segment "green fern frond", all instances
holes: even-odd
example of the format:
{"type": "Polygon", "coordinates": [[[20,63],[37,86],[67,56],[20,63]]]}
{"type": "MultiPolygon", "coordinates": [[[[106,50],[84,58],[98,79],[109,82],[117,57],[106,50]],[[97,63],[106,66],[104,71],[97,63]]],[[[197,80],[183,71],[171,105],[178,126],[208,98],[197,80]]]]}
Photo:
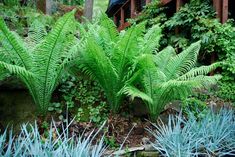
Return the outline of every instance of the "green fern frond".
{"type": "Polygon", "coordinates": [[[5,49],[8,54],[16,59],[17,60],[13,60],[17,63],[19,63],[19,66],[24,66],[28,71],[31,67],[32,59],[28,52],[27,51],[23,42],[20,38],[20,37],[15,34],[8,29],[3,19],[0,16],[0,40],[4,49],[5,49]]]}
{"type": "Polygon", "coordinates": [[[109,19],[107,15],[103,13],[99,20],[100,20],[100,24],[102,28],[105,28],[105,32],[103,33],[107,33],[110,39],[109,41],[115,42],[116,40],[117,42],[118,32],[116,26],[110,18],[109,19]]]}
{"type": "Polygon", "coordinates": [[[132,86],[128,86],[124,87],[121,91],[121,93],[126,94],[124,95],[130,96],[131,100],[135,100],[133,99],[137,97],[140,98],[145,101],[149,103],[153,103],[153,102],[152,98],[145,93],[140,91],[140,90],[132,86]]]}
{"type": "Polygon", "coordinates": [[[142,40],[141,42],[140,40],[138,44],[140,48],[140,52],[145,54],[146,53],[153,53],[154,51],[155,50],[160,46],[159,43],[162,36],[161,33],[161,29],[159,25],[154,25],[153,27],[149,29],[142,40]]]}
{"type": "Polygon", "coordinates": [[[167,65],[172,57],[176,56],[176,53],[173,47],[169,46],[167,47],[158,53],[154,56],[154,61],[157,67],[158,68],[162,71],[166,71],[165,70],[167,66],[167,65]]]}
{"type": "Polygon", "coordinates": [[[0,61],[0,67],[1,67],[8,70],[9,72],[18,76],[23,77],[21,76],[29,78],[34,76],[34,74],[29,71],[28,71],[23,67],[22,67],[15,65],[9,64],[2,61],[0,61]]]}
{"type": "Polygon", "coordinates": [[[35,47],[35,45],[37,45],[41,42],[42,42],[45,37],[47,34],[46,28],[45,28],[44,24],[37,20],[34,20],[32,24],[30,26],[28,30],[28,35],[25,39],[25,41],[27,44],[28,48],[31,52],[34,51],[35,47]]]}
{"type": "Polygon", "coordinates": [[[221,63],[219,62],[212,64],[208,66],[202,66],[195,68],[191,70],[185,74],[177,78],[179,79],[176,80],[187,80],[191,78],[193,78],[199,75],[205,75],[212,71],[221,66],[221,63]]]}
{"type": "Polygon", "coordinates": [[[169,79],[173,79],[179,76],[180,76],[185,73],[192,69],[194,67],[197,60],[197,56],[199,52],[200,48],[200,41],[192,44],[185,50],[171,59],[168,64],[167,67],[167,72],[166,70],[169,79]]]}
{"type": "Polygon", "coordinates": [[[139,25],[132,27],[127,30],[124,35],[119,37],[120,38],[116,45],[115,46],[114,51],[111,57],[113,63],[117,70],[117,72],[122,78],[124,75],[126,70],[124,69],[128,68],[125,66],[129,66],[126,64],[128,63],[135,58],[134,57],[138,55],[136,52],[138,52],[138,48],[136,44],[138,43],[138,38],[136,37],[141,37],[143,34],[144,29],[144,25],[143,24],[139,24],[139,25]]]}

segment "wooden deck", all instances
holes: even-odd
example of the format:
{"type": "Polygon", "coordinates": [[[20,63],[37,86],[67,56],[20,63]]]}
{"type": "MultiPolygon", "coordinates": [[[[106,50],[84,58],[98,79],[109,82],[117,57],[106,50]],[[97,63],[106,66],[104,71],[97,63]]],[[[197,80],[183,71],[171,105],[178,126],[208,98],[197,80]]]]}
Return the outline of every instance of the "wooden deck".
{"type": "MultiPolygon", "coordinates": [[[[139,8],[143,8],[143,6],[137,6],[137,2],[144,1],[145,5],[151,2],[151,0],[127,0],[127,2],[122,5],[113,15],[113,17],[115,24],[116,24],[119,31],[124,29],[130,25],[127,21],[127,19],[131,18],[135,18],[136,16],[140,15],[141,11],[136,9],[139,8]]],[[[229,1],[234,1],[232,0],[213,0],[213,5],[217,13],[217,18],[223,23],[225,23],[227,21],[228,17],[228,9],[229,1]]],[[[166,5],[171,2],[174,1],[176,7],[175,10],[178,11],[182,5],[184,5],[189,0],[161,0],[162,5],[166,5]]]]}

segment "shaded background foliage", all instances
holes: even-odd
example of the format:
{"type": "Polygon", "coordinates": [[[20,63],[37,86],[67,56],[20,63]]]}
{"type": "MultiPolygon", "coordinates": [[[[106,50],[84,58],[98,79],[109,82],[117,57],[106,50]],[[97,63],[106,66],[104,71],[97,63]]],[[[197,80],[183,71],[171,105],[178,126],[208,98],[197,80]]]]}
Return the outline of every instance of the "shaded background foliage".
{"type": "Polygon", "coordinates": [[[142,15],[133,21],[138,23],[144,21],[146,22],[146,28],[156,24],[161,24],[163,31],[163,35],[161,45],[163,47],[169,44],[171,45],[175,45],[175,49],[179,52],[180,50],[184,49],[189,45],[194,42],[200,40],[202,41],[202,45],[199,56],[199,60],[201,64],[209,64],[216,61],[223,61],[224,64],[221,70],[223,77],[219,84],[219,90],[217,94],[221,97],[228,100],[235,101],[234,93],[235,89],[234,71],[235,63],[234,61],[235,57],[234,50],[235,52],[235,35],[234,31],[235,29],[233,20],[229,20],[226,24],[221,24],[216,18],[216,14],[212,6],[212,2],[208,0],[207,1],[193,0],[181,7],[179,11],[174,14],[169,14],[169,8],[160,6],[160,0],[156,0],[147,6],[146,7],[142,15]]]}

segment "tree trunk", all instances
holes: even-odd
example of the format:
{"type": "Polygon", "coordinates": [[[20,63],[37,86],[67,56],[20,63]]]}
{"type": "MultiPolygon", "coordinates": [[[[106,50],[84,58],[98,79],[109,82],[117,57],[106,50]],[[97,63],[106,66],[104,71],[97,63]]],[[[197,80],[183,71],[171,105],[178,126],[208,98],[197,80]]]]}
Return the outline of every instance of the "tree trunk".
{"type": "Polygon", "coordinates": [[[90,21],[92,20],[93,10],[93,6],[94,0],[85,0],[85,4],[84,13],[85,18],[90,21]]]}
{"type": "Polygon", "coordinates": [[[52,0],[38,0],[37,3],[37,8],[43,12],[45,14],[47,14],[51,15],[52,13],[52,0]]]}

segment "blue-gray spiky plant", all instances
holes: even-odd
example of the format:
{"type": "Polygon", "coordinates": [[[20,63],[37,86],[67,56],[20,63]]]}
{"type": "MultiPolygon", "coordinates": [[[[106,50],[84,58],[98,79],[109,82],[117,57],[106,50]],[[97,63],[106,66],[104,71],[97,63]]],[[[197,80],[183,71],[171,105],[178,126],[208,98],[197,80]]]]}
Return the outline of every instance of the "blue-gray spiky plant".
{"type": "Polygon", "coordinates": [[[160,152],[163,156],[170,157],[188,157],[201,155],[212,156],[224,156],[229,155],[234,156],[235,154],[234,149],[235,151],[235,121],[234,111],[221,110],[218,114],[208,111],[208,114],[198,121],[196,117],[191,113],[187,120],[181,115],[176,117],[170,116],[169,119],[168,124],[164,124],[154,125],[155,130],[148,129],[149,132],[154,136],[156,140],[153,144],[154,148],[160,152]]]}
{"type": "Polygon", "coordinates": [[[3,68],[13,74],[18,76],[20,80],[24,83],[29,90],[36,104],[41,112],[44,113],[46,112],[53,92],[57,86],[63,73],[65,68],[75,55],[76,51],[76,39],[74,35],[76,29],[75,24],[76,22],[74,18],[74,10],[60,18],[52,29],[47,35],[45,31],[39,31],[41,27],[37,27],[33,30],[29,30],[29,36],[25,41],[29,41],[31,42],[26,42],[20,37],[14,32],[10,31],[7,27],[2,18],[0,18],[0,69],[3,68]]]}
{"type": "Polygon", "coordinates": [[[62,157],[101,157],[106,149],[102,138],[95,144],[93,140],[96,137],[97,133],[92,132],[85,138],[84,134],[78,137],[73,136],[69,136],[68,131],[68,126],[64,127],[60,131],[53,122],[49,130],[47,137],[40,135],[37,125],[23,125],[20,132],[19,136],[13,138],[12,134],[10,133],[8,138],[6,132],[2,135],[0,135],[0,156],[5,157],[16,157],[20,156],[25,157],[29,156],[36,157],[55,157],[53,156],[62,157]]]}

